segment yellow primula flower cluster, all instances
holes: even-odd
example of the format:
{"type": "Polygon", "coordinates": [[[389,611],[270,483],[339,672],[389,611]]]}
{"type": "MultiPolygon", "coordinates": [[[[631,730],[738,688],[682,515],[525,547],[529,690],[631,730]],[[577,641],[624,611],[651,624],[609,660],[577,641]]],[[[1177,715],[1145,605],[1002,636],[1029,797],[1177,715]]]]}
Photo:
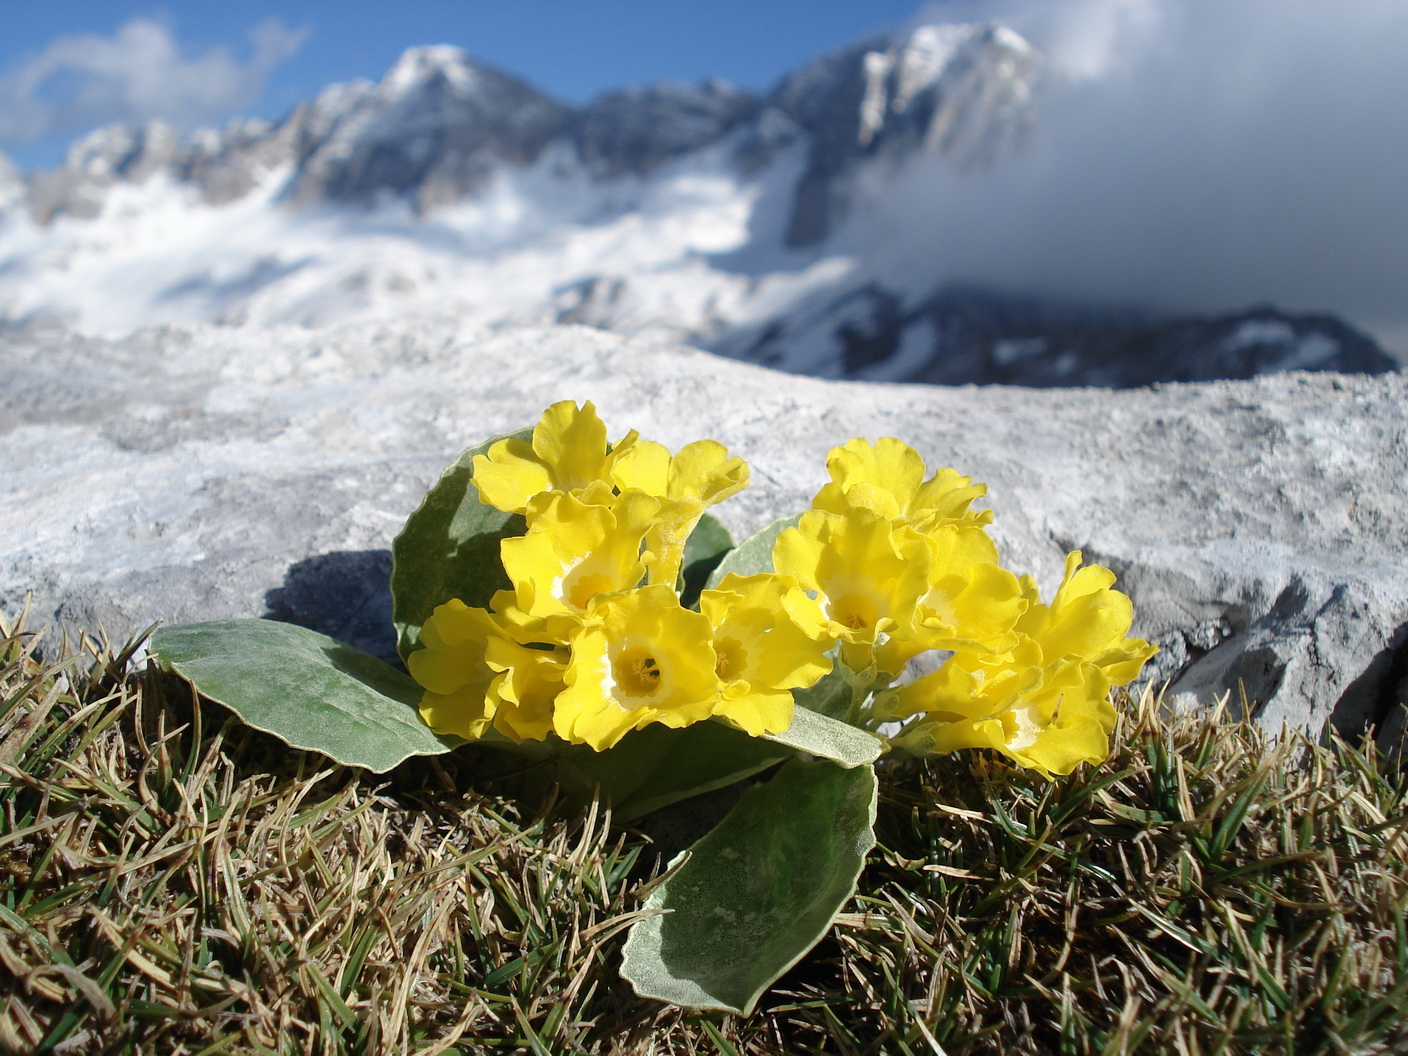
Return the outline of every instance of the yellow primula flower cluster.
{"type": "Polygon", "coordinates": [[[1019,578],[1000,566],[996,547],[985,530],[992,514],[970,508],[987,490],[947,467],[926,479],[922,457],[898,440],[886,438],[873,445],[859,438],[832,451],[827,462],[831,479],[796,526],[781,533],[774,547],[774,566],[818,598],[853,684],[870,689],[892,685],[910,661],[931,650],[951,654],[936,671],[893,690],[880,689],[868,710],[851,718],[864,724],[903,723],[890,743],[918,755],[989,746],[1046,775],[1067,773],[1082,762],[1104,760],[1115,718],[1109,690],[1133,679],[1154,650],[1147,642],[1127,637],[1133,614],[1128,597],[1112,589],[1114,575],[1100,566],[1081,567],[1080,552],[1069,554],[1065,578],[1050,606],[1041,603],[1032,577],[1019,578]]]}
{"type": "Polygon", "coordinates": [[[454,599],[438,607],[420,630],[423,648],[409,657],[410,672],[425,689],[421,713],[436,731],[475,738],[492,728],[517,741],[555,736],[602,751],[650,722],[680,727],[715,717],[755,735],[782,733],[793,721],[793,691],[812,686],[835,666],[853,698],[848,721],[873,731],[887,729],[892,746],[919,755],[986,746],[1048,776],[1105,759],[1115,718],[1109,691],[1134,679],[1154,649],[1129,635],[1133,609],[1109,571],[1070,553],[1064,578],[1050,603],[1041,603],[1035,583],[1003,568],[987,529],[992,513],[972,508],[987,488],[947,467],[929,476],[920,454],[896,439],[852,440],[827,456],[828,481],[805,514],[775,538],[772,573],[727,577],[687,609],[678,594],[686,542],[707,508],[747,486],[749,468],[716,440],[697,441],[674,453],[631,432],[612,445],[592,405],[565,401],[548,408],[528,439],[505,438],[474,459],[473,479],[483,503],[526,518],[526,534],[500,541],[501,562],[511,584],[481,610],[454,599]],[[936,652],[944,661],[931,673],[897,686],[911,661],[936,652]]]}
{"type": "Polygon", "coordinates": [[[472,608],[455,599],[438,607],[420,630],[423,648],[409,657],[411,674],[425,689],[421,713],[437,732],[477,738],[491,727],[517,741],[556,736],[603,751],[650,722],[678,728],[716,716],[754,735],[783,732],[792,724],[793,689],[811,686],[831,669],[820,606],[784,575],[731,576],[701,595],[698,612],[683,606],[678,591],[686,541],[708,507],[740,491],[748,482],[748,466],[713,440],[695,442],[674,453],[631,432],[613,445],[593,406],[564,401],[547,409],[528,440],[505,438],[474,459],[473,479],[483,503],[526,517],[526,534],[501,540],[501,562],[513,587],[496,593],[489,609],[472,608]]]}

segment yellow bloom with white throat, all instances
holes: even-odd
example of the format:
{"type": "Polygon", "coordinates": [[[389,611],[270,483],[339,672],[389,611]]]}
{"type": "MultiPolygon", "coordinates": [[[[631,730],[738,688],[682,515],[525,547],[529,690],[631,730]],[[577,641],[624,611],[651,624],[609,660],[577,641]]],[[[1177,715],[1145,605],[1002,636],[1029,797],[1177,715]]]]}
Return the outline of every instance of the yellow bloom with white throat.
{"type": "Polygon", "coordinates": [[[826,654],[833,642],[824,629],[825,621],[819,605],[790,578],[766,573],[745,577],[729,574],[716,589],[704,590],[700,597],[700,608],[712,625],[720,698],[715,713],[754,736],[785,731],[791,725],[794,708],[792,690],[809,687],[830,671],[832,663],[826,654]]]}
{"type": "Polygon", "coordinates": [[[867,508],[855,507],[838,514],[814,510],[803,514],[798,524],[779,533],[772,552],[775,571],[794,578],[804,590],[815,592],[825,617],[827,633],[839,641],[841,660],[854,671],[863,671],[874,665],[881,671],[896,675],[905,663],[926,646],[916,640],[915,616],[917,603],[927,590],[928,550],[923,538],[908,528],[895,528],[888,519],[867,508]]]}
{"type": "Polygon", "coordinates": [[[1047,777],[1068,773],[1082,763],[1099,763],[1108,756],[1108,739],[1117,718],[1108,698],[1112,682],[1097,666],[1073,657],[1044,666],[1038,648],[1027,638],[1016,650],[1003,654],[956,653],[937,671],[900,688],[886,705],[877,709],[877,717],[891,719],[921,716],[892,739],[895,745],[922,756],[966,748],[992,748],[1047,777]]]}
{"type": "Polygon", "coordinates": [[[644,579],[649,554],[642,552],[642,544],[655,520],[660,500],[634,489],[619,496],[613,506],[594,505],[562,492],[546,492],[529,501],[530,527],[525,536],[502,539],[500,546],[502,563],[516,594],[518,608],[530,616],[581,615],[598,594],[630,590],[644,579]]]}
{"type": "Polygon", "coordinates": [[[683,608],[672,588],[660,584],[594,597],[571,644],[571,658],[564,674],[565,688],[554,701],[553,726],[558,736],[572,743],[587,744],[599,751],[612,747],[629,732],[655,722],[678,728],[709,718],[717,704],[719,683],[710,622],[704,614],[683,608]]]}
{"type": "Polygon", "coordinates": [[[1132,681],[1156,650],[1145,641],[1127,636],[1133,617],[1129,597],[1113,589],[1114,573],[1098,565],[1083,567],[1079,550],[1069,553],[1062,582],[1049,605],[1041,602],[1031,577],[1022,578],[1026,607],[1013,626],[1017,644],[1003,652],[960,649],[936,671],[891,693],[876,709],[877,718],[912,720],[893,740],[897,746],[921,755],[974,747],[990,747],[1047,776],[1068,773],[1081,763],[1105,760],[1117,713],[1108,698],[1112,687],[1132,681]]]}

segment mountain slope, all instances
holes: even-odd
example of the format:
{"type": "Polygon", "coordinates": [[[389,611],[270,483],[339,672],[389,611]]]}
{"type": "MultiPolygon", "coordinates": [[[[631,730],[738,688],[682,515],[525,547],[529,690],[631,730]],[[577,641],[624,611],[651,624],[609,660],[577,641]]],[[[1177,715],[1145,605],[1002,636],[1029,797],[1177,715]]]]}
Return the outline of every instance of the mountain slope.
{"type": "Polygon", "coordinates": [[[886,199],[893,179],[922,163],[978,178],[1022,146],[1036,126],[1048,63],[1028,42],[1001,25],[926,25],[820,57],[760,98],[718,82],[622,90],[577,111],[449,46],[411,48],[377,85],[362,81],[332,86],[275,124],[245,121],[181,141],[163,126],[102,129],[75,144],[60,168],[21,180],[0,170],[0,324],[32,327],[58,321],[89,331],[119,332],[154,323],[321,324],[418,316],[451,317],[470,329],[560,321],[683,341],[798,372],[877,379],[1126,385],[1178,378],[1242,376],[1270,369],[1386,370],[1393,365],[1370,341],[1334,320],[1278,316],[1266,309],[1217,321],[1144,318],[1094,307],[1039,304],[1015,291],[971,290],[949,284],[942,249],[918,255],[883,232],[905,230],[905,206],[886,199]]]}

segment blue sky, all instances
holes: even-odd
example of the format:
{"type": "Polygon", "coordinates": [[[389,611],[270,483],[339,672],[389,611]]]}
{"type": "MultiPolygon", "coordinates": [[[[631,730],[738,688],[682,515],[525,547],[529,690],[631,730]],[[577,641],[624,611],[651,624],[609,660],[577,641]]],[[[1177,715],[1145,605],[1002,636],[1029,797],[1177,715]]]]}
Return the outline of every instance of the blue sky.
{"type": "Polygon", "coordinates": [[[123,0],[70,0],[45,4],[4,0],[0,44],[0,147],[23,169],[53,165],[70,139],[110,120],[145,120],[159,115],[186,129],[241,115],[278,117],[328,84],[360,76],[377,80],[405,48],[418,44],[452,43],[568,102],[581,103],[608,89],[666,79],[693,81],[714,75],[760,91],[813,56],[906,22],[919,6],[918,0],[456,0],[389,4],[355,0],[259,0],[146,3],[123,0]]]}

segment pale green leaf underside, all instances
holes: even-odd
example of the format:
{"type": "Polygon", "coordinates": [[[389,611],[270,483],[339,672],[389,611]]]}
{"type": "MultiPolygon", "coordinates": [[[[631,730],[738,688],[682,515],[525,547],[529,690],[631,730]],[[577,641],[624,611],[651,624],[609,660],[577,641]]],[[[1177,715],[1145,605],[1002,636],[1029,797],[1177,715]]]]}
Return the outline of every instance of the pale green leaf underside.
{"type": "Polygon", "coordinates": [[[707,587],[713,589],[730,573],[747,576],[774,571],[772,556],[774,542],[781,532],[797,523],[801,515],[797,515],[779,519],[755,534],[725,555],[708,579],[707,587]]]}
{"type": "Polygon", "coordinates": [[[760,995],[824,936],[852,894],[873,839],[878,784],[871,766],[846,770],[825,762],[797,760],[786,763],[768,783],[749,789],[723,822],[691,848],[688,860],[650,896],[645,909],[665,911],[634,924],[624,946],[622,974],[640,995],[687,1007],[750,1013],[760,995]]]}
{"type": "Polygon", "coordinates": [[[843,718],[850,712],[854,694],[851,686],[844,677],[838,664],[832,671],[811,687],[792,691],[797,706],[838,720],[843,718]]]}
{"type": "Polygon", "coordinates": [[[597,752],[586,746],[570,746],[559,759],[558,779],[566,786],[588,790],[599,787],[604,798],[613,804],[617,821],[629,820],[679,801],[735,783],[791,756],[792,752],[719,722],[702,722],[677,730],[656,723],[631,733],[609,751],[597,752]]]}
{"type": "Polygon", "coordinates": [[[411,756],[442,754],[461,741],[440,738],[421,720],[416,707],[423,691],[410,677],[379,660],[311,630],[290,624],[258,619],[237,619],[162,628],[152,636],[149,648],[162,664],[190,681],[202,695],[229,708],[247,724],[282,739],[294,748],[318,751],[340,763],[364,767],[377,773],[388,771],[411,756]]]}
{"type": "Polygon", "coordinates": [[[843,767],[852,768],[874,762],[881,754],[884,743],[874,735],[843,722],[803,707],[796,707],[790,728],[782,733],[764,735],[766,739],[806,753],[833,761],[843,767]]]}

